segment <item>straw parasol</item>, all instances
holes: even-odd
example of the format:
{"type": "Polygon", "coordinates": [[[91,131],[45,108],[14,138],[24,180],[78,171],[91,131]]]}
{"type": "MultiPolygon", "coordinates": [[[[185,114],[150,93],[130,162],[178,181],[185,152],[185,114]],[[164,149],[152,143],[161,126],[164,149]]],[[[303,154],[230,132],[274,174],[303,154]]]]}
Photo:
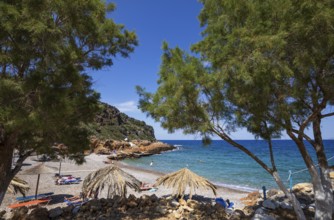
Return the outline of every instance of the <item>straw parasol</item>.
{"type": "Polygon", "coordinates": [[[83,194],[88,197],[93,196],[97,197],[97,195],[101,193],[104,188],[108,188],[107,198],[111,198],[115,195],[120,195],[121,197],[125,197],[127,193],[127,186],[133,189],[136,191],[140,191],[141,180],[140,181],[130,174],[129,174],[116,166],[107,166],[91,173],[84,179],[82,190],[83,194]]]}
{"type": "Polygon", "coordinates": [[[54,173],[57,169],[58,168],[48,166],[43,163],[41,163],[37,165],[22,172],[22,174],[27,175],[38,175],[36,187],[35,193],[35,197],[37,200],[38,188],[39,184],[40,174],[47,174],[54,173]]]}
{"type": "Polygon", "coordinates": [[[213,193],[216,197],[216,186],[210,182],[206,179],[198,175],[186,168],[184,168],[180,170],[163,176],[157,179],[157,182],[153,185],[156,186],[163,185],[167,187],[168,188],[173,188],[174,190],[173,195],[184,197],[187,187],[191,188],[190,189],[190,199],[192,198],[192,194],[194,191],[195,193],[197,188],[205,188],[213,191],[213,193]]]}
{"type": "Polygon", "coordinates": [[[18,192],[19,192],[24,196],[25,196],[27,192],[28,192],[30,188],[28,184],[25,180],[21,179],[20,178],[15,176],[11,181],[9,186],[8,189],[9,192],[15,194],[18,192]]]}

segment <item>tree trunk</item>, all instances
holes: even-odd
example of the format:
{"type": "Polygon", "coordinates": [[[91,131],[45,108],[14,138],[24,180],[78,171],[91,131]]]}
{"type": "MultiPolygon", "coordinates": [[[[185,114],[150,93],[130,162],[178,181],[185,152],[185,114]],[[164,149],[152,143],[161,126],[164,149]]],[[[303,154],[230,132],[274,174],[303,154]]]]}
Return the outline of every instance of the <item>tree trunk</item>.
{"type": "Polygon", "coordinates": [[[312,178],[315,200],[315,209],[316,207],[315,215],[315,219],[327,220],[331,220],[333,216],[332,217],[333,209],[333,192],[331,184],[331,181],[329,177],[329,173],[327,173],[327,170],[321,169],[320,178],[312,178]]]}
{"type": "MultiPolygon", "coordinates": [[[[301,207],[299,202],[294,195],[287,190],[282,181],[277,171],[274,171],[269,168],[263,161],[258,158],[251,152],[243,146],[237,143],[228,137],[223,135],[215,130],[214,128],[213,131],[224,140],[231,144],[233,146],[237,148],[248,155],[273,177],[275,181],[279,187],[289,199],[292,203],[296,216],[298,220],[305,220],[306,218],[301,207]]],[[[274,159],[271,154],[272,165],[273,164],[274,166],[274,159]]]]}
{"type": "Polygon", "coordinates": [[[315,198],[315,204],[316,208],[315,219],[332,219],[333,211],[333,191],[329,174],[330,170],[328,168],[328,164],[326,155],[324,150],[324,146],[321,131],[321,115],[318,116],[313,122],[314,143],[313,145],[316,152],[317,158],[319,163],[320,171],[319,175],[316,176],[319,178],[312,179],[313,186],[315,198]]]}
{"type": "Polygon", "coordinates": [[[11,171],[12,162],[13,152],[13,147],[8,144],[7,145],[5,140],[1,141],[3,142],[0,142],[0,205],[1,205],[10,182],[12,180],[13,176],[12,172],[11,171]]]}
{"type": "Polygon", "coordinates": [[[296,198],[294,194],[288,191],[281,180],[280,176],[278,175],[277,171],[276,171],[272,173],[273,178],[274,176],[275,181],[279,187],[284,193],[292,203],[294,210],[295,213],[298,220],[305,220],[306,218],[304,214],[300,204],[298,200],[296,198]]]}

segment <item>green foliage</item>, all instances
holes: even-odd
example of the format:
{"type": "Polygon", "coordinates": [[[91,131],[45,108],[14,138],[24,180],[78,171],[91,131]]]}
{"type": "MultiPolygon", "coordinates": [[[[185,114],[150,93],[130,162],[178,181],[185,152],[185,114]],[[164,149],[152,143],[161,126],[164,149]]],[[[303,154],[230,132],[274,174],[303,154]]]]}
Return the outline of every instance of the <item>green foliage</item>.
{"type": "Polygon", "coordinates": [[[316,209],[315,218],[324,218],[331,219],[333,208],[333,197],[331,184],[328,176],[329,168],[321,132],[321,122],[323,118],[334,116],[333,106],[334,92],[334,3],[329,0],[320,1],[302,0],[298,1],[288,0],[201,0],[203,7],[199,17],[201,24],[204,29],[202,33],[203,39],[192,47],[193,52],[197,53],[196,56],[189,55],[177,48],[171,49],[165,43],[158,83],[159,87],[155,93],[148,93],[142,88],[137,88],[140,99],[140,108],[170,131],[181,129],[186,133],[200,133],[204,138],[204,143],[208,143],[213,133],[249,156],[273,176],[278,185],[292,201],[298,219],[305,219],[299,202],[287,191],[277,173],[271,139],[280,137],[284,131],[294,141],[300,152],[311,176],[311,180],[315,190],[315,203],[316,209]],[[231,139],[229,132],[243,126],[256,137],[267,141],[271,167],[244,146],[231,139]],[[318,172],[305,144],[305,139],[313,148],[321,171],[318,172]],[[314,136],[309,136],[305,131],[309,127],[314,136]]]}
{"type": "Polygon", "coordinates": [[[95,122],[87,125],[87,127],[91,133],[97,137],[102,140],[110,139],[115,140],[124,140],[126,137],[130,140],[147,140],[154,141],[155,139],[153,127],[148,125],[144,121],[140,121],[130,117],[125,114],[120,112],[117,108],[104,103],[101,103],[98,111],[95,117],[95,122]]]}
{"type": "Polygon", "coordinates": [[[85,69],[100,69],[105,66],[110,66],[114,57],[118,55],[125,57],[134,50],[134,46],[137,45],[136,35],[124,29],[123,25],[117,24],[106,18],[106,12],[115,9],[112,4],[108,5],[98,0],[79,0],[69,1],[59,0],[55,1],[47,0],[17,0],[13,1],[0,1],[0,122],[1,132],[0,145],[7,145],[17,148],[23,156],[27,150],[34,150],[40,153],[51,153],[50,147],[56,142],[61,142],[69,147],[69,153],[81,152],[88,144],[89,131],[85,124],[92,122],[97,111],[99,95],[91,89],[92,79],[85,73],[85,69]]]}
{"type": "Polygon", "coordinates": [[[310,115],[319,110],[319,114],[333,103],[334,92],[333,88],[334,78],[333,70],[334,34],[332,27],[334,19],[334,4],[330,1],[293,1],[289,0],[261,1],[230,1],[207,0],[202,2],[203,8],[199,17],[203,28],[203,39],[192,47],[193,51],[201,55],[200,59],[189,55],[177,48],[170,50],[165,42],[160,72],[159,87],[155,93],[148,93],[142,88],[138,87],[137,91],[141,97],[140,104],[141,109],[150,115],[171,131],[175,129],[182,129],[187,133],[198,133],[206,134],[232,131],[239,126],[245,127],[256,136],[266,139],[280,136],[283,130],[293,130],[306,121],[306,127],[311,125],[312,120],[307,121],[310,115]]]}

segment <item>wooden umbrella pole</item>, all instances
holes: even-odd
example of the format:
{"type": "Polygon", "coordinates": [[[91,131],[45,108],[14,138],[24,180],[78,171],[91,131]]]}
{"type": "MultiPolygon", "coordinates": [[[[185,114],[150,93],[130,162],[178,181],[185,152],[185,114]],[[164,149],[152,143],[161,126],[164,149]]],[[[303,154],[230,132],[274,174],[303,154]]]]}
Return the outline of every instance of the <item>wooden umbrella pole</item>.
{"type": "Polygon", "coordinates": [[[36,186],[35,195],[35,199],[37,199],[38,187],[39,186],[40,174],[38,174],[37,185],[36,186]]]}
{"type": "Polygon", "coordinates": [[[61,160],[60,158],[59,171],[59,175],[60,177],[61,167],[61,160]]]}

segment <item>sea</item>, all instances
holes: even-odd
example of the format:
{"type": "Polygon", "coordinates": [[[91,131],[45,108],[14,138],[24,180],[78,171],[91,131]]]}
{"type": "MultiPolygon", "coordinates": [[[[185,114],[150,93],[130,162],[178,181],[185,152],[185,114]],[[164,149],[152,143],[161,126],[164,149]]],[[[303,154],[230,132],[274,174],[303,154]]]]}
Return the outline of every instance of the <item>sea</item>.
{"type": "MultiPolygon", "coordinates": [[[[213,140],[210,145],[204,145],[201,140],[161,140],[162,142],[176,146],[175,150],[170,151],[155,155],[133,159],[127,159],[123,161],[132,166],[165,173],[170,173],[186,167],[197,174],[207,179],[216,185],[239,190],[250,192],[257,190],[261,190],[264,186],[269,189],[278,187],[272,177],[261,167],[247,155],[224,141],[220,140],[213,140]]],[[[294,142],[290,140],[273,140],[273,148],[275,159],[277,169],[281,178],[287,187],[303,182],[310,182],[310,177],[305,164],[294,142]],[[293,175],[288,175],[290,170],[293,175]]],[[[245,146],[257,156],[265,162],[271,167],[268,146],[266,142],[262,140],[241,140],[237,142],[245,146]]],[[[325,140],[324,144],[329,164],[334,166],[334,140],[325,140]]],[[[315,162],[315,154],[313,149],[310,145],[306,145],[315,162]]]]}

